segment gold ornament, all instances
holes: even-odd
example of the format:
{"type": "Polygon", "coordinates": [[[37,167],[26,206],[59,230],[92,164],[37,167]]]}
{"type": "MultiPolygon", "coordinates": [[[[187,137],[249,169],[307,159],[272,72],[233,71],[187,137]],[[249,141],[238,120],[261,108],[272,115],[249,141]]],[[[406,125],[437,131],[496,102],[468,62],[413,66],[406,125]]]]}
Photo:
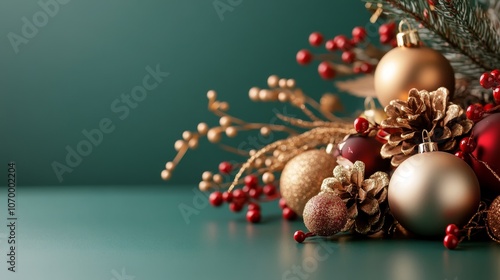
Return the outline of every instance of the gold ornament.
{"type": "Polygon", "coordinates": [[[321,187],[321,192],[330,192],[335,194],[340,197],[347,207],[348,219],[341,231],[354,231],[361,234],[372,234],[381,230],[388,221],[390,224],[390,219],[385,219],[389,211],[387,200],[389,178],[388,174],[381,172],[376,172],[366,179],[364,175],[365,171],[365,164],[361,161],[357,161],[353,164],[348,166],[337,165],[333,171],[334,177],[330,177],[323,180],[321,187]]]}
{"type": "Polygon", "coordinates": [[[497,242],[500,242],[500,196],[497,196],[491,204],[488,210],[486,222],[487,222],[487,231],[490,238],[497,242]]]}
{"type": "Polygon", "coordinates": [[[374,74],[374,81],[375,91],[379,101],[384,107],[389,105],[390,101],[396,99],[407,100],[409,90],[414,88],[431,91],[441,87],[446,87],[452,95],[455,87],[454,71],[448,60],[440,53],[432,49],[422,46],[417,31],[411,28],[407,21],[401,21],[399,27],[399,32],[397,36],[398,47],[393,49],[383,56],[378,64],[374,74]],[[402,31],[405,24],[409,30],[402,31]]]}
{"type": "MultiPolygon", "coordinates": [[[[416,234],[429,237],[442,236],[446,226],[450,224],[465,225],[477,210],[480,200],[480,190],[478,181],[472,169],[462,160],[452,154],[437,151],[437,143],[427,142],[419,145],[419,153],[405,160],[395,171],[390,179],[388,194],[389,206],[394,217],[405,228],[416,234]]],[[[428,136],[422,138],[429,140],[428,136]]]]}
{"type": "Polygon", "coordinates": [[[285,199],[287,206],[291,208],[297,215],[302,215],[305,205],[309,199],[319,193],[322,181],[331,175],[332,171],[336,165],[336,161],[332,155],[328,154],[323,150],[309,150],[298,155],[290,160],[285,166],[281,174],[280,181],[280,188],[281,196],[285,199]]]}

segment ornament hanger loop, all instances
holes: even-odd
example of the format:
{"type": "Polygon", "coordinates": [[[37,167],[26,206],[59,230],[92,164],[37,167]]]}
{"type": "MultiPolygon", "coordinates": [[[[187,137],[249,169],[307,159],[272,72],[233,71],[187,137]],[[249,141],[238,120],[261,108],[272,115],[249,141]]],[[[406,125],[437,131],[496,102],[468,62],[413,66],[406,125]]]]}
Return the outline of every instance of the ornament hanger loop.
{"type": "Polygon", "coordinates": [[[421,43],[418,32],[417,30],[413,28],[408,20],[405,19],[400,21],[399,26],[399,32],[396,36],[398,47],[418,47],[422,44],[421,43]],[[406,29],[402,28],[406,25],[406,29]]]}
{"type": "Polygon", "coordinates": [[[366,99],[365,97],[364,103],[364,107],[365,111],[371,110],[375,110],[376,108],[374,100],[372,97],[367,97],[366,99]]]}
{"type": "Polygon", "coordinates": [[[418,145],[418,152],[421,153],[429,152],[438,151],[438,147],[437,143],[433,142],[432,141],[431,137],[428,131],[424,129],[422,132],[422,143],[418,145]]]}
{"type": "Polygon", "coordinates": [[[402,33],[415,30],[409,22],[408,20],[404,19],[400,21],[398,29],[400,33],[402,33]],[[405,25],[407,29],[405,31],[403,28],[405,25]]]}

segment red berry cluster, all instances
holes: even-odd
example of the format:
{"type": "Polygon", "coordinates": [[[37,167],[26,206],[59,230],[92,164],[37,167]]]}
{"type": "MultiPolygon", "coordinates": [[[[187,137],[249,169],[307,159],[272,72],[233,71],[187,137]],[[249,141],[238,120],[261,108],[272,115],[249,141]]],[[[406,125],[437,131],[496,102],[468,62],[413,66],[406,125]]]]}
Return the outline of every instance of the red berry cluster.
{"type": "Polygon", "coordinates": [[[477,145],[475,140],[471,137],[469,136],[465,136],[459,143],[459,152],[458,150],[455,154],[458,158],[465,159],[465,156],[471,153],[475,150],[476,146],[477,145]]]}
{"type": "MultiPolygon", "coordinates": [[[[330,52],[341,51],[341,56],[340,57],[343,63],[349,64],[353,64],[352,71],[355,73],[372,73],[375,67],[371,64],[365,61],[360,61],[356,56],[355,48],[366,40],[367,34],[366,30],[362,27],[357,26],[352,29],[352,37],[350,38],[344,35],[338,35],[331,39],[324,41],[324,36],[318,32],[311,33],[309,37],[309,42],[311,46],[318,47],[324,44],[325,48],[330,52]]],[[[318,66],[318,74],[324,79],[332,79],[337,75],[335,64],[328,60],[323,60],[318,66]]],[[[383,43],[391,43],[395,38],[395,23],[387,23],[389,24],[384,24],[379,28],[380,40],[383,43]]],[[[302,65],[308,65],[315,57],[308,49],[302,49],[297,53],[296,58],[297,62],[302,65]]],[[[329,55],[317,55],[316,58],[321,59],[329,55]]]]}
{"type": "Polygon", "coordinates": [[[496,104],[500,104],[500,70],[496,69],[495,69],[490,72],[486,72],[481,75],[479,81],[480,84],[483,88],[488,89],[493,89],[493,98],[496,104]]]}
{"type": "Polygon", "coordinates": [[[396,29],[396,25],[393,21],[389,23],[383,24],[379,27],[378,31],[380,40],[380,43],[387,45],[392,45],[390,46],[395,47],[397,46],[396,35],[397,34],[396,29]]]}
{"type": "Polygon", "coordinates": [[[279,201],[279,205],[282,210],[282,215],[284,219],[289,220],[293,220],[297,218],[297,214],[290,208],[286,205],[286,202],[283,197],[279,201]]]}
{"type": "MultiPolygon", "coordinates": [[[[221,206],[225,202],[229,204],[229,209],[234,212],[240,212],[247,204],[247,210],[246,217],[249,222],[256,223],[261,220],[261,210],[259,202],[264,201],[263,196],[265,196],[266,200],[273,200],[280,196],[276,188],[273,184],[268,184],[264,186],[260,186],[258,177],[254,175],[247,175],[244,179],[244,187],[240,189],[236,189],[232,192],[224,191],[225,192],[217,191],[212,192],[209,196],[209,201],[212,206],[217,207],[221,206]]],[[[232,168],[231,164],[227,162],[223,162],[219,164],[219,171],[224,174],[228,174],[231,172],[232,168]]],[[[282,207],[284,212],[283,213],[284,218],[289,219],[294,215],[297,215],[293,212],[285,214],[285,209],[289,209],[286,207],[282,207]]],[[[280,207],[282,204],[281,199],[280,201],[280,207]]]]}
{"type": "Polygon", "coordinates": [[[450,224],[446,227],[445,232],[445,236],[443,240],[443,245],[447,248],[451,250],[455,249],[458,245],[460,242],[460,231],[458,227],[454,224],[450,224]]]}

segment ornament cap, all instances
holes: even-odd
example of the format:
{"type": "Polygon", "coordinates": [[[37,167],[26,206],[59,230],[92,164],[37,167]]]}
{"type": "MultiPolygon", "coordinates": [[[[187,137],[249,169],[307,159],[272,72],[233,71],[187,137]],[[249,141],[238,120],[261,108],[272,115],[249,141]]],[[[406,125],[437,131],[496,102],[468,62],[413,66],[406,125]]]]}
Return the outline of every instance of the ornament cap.
{"type": "Polygon", "coordinates": [[[413,28],[407,20],[402,20],[399,24],[399,32],[396,36],[397,42],[398,47],[420,47],[421,43],[421,41],[417,30],[413,28]],[[404,26],[406,26],[406,30],[404,30],[404,26]]]}
{"type": "Polygon", "coordinates": [[[423,153],[430,152],[439,151],[438,146],[436,142],[432,142],[428,132],[427,130],[423,130],[422,134],[422,138],[424,142],[418,145],[418,153],[423,153]]]}

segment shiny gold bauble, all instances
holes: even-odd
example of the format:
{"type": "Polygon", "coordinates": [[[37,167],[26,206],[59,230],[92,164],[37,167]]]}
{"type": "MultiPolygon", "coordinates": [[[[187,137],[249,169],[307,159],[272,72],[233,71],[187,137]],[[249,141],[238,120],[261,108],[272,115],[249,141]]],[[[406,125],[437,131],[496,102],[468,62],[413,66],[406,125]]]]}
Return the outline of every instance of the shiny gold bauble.
{"type": "Polygon", "coordinates": [[[447,225],[454,224],[461,226],[465,225],[477,210],[480,200],[480,190],[478,181],[472,169],[462,160],[452,154],[437,151],[416,154],[403,162],[395,171],[389,183],[388,194],[389,207],[393,215],[403,227],[416,234],[428,237],[442,237],[447,225]]]}
{"type": "Polygon", "coordinates": [[[334,167],[336,166],[336,161],[334,157],[323,150],[309,150],[298,155],[291,159],[285,166],[281,174],[280,181],[280,188],[281,196],[285,199],[287,206],[299,215],[302,215],[304,207],[308,200],[320,192],[321,184],[324,179],[332,176],[334,167]]]}
{"type": "Polygon", "coordinates": [[[445,57],[435,50],[425,47],[396,47],[383,56],[376,68],[374,75],[374,80],[375,92],[381,105],[385,107],[394,99],[407,100],[408,96],[408,91],[413,88],[420,90],[434,91],[440,87],[445,87],[453,94],[455,87],[455,81],[453,68],[445,57]]]}

